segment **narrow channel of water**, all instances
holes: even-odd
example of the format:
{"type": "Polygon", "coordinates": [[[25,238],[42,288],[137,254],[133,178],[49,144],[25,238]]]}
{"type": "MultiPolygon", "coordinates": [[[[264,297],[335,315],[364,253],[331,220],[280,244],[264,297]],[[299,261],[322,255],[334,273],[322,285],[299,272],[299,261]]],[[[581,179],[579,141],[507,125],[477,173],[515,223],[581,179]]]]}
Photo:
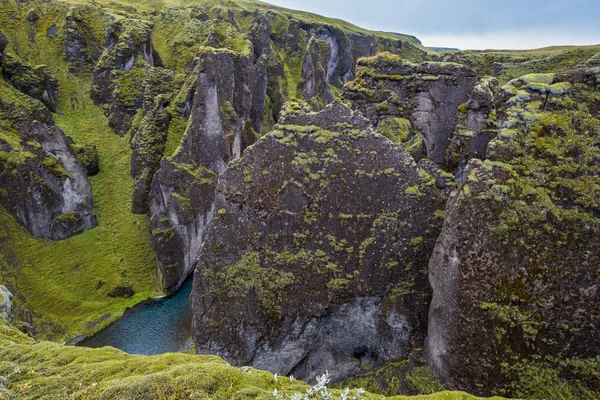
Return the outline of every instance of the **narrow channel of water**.
{"type": "Polygon", "coordinates": [[[189,278],[184,284],[179,291],[172,295],[164,298],[150,300],[126,312],[124,316],[117,321],[98,333],[77,343],[78,346],[96,348],[111,346],[131,354],[152,355],[174,352],[183,352],[189,349],[191,345],[191,313],[189,305],[189,299],[192,288],[192,278],[189,278]]]}

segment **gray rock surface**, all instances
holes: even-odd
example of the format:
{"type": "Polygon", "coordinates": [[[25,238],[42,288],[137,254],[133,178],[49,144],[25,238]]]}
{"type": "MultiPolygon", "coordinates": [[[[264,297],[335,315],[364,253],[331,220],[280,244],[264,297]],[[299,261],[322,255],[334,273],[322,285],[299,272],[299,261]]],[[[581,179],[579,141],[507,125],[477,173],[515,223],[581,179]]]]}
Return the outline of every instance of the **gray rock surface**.
{"type": "Polygon", "coordinates": [[[371,129],[368,121],[341,104],[334,103],[318,114],[307,112],[307,104],[291,103],[274,130],[255,144],[219,178],[214,213],[195,275],[192,301],[194,342],[199,353],[220,355],[235,365],[251,365],[284,375],[291,374],[301,379],[310,379],[327,370],[342,379],[366,364],[379,365],[405,357],[415,348],[422,346],[430,293],[424,272],[441,223],[435,212],[443,203],[433,179],[418,168],[410,156],[371,129]]]}
{"type": "MultiPolygon", "coordinates": [[[[356,81],[346,86],[343,95],[351,104],[371,121],[374,126],[380,129],[387,119],[402,118],[410,121],[411,127],[420,133],[427,157],[443,168],[446,163],[446,152],[450,144],[455,126],[458,107],[468,101],[472,88],[479,82],[475,70],[458,64],[425,62],[418,65],[405,62],[391,54],[382,54],[359,62],[356,81]]],[[[408,136],[405,140],[412,140],[413,136],[408,136]]]]}
{"type": "MultiPolygon", "coordinates": [[[[9,321],[12,319],[12,295],[9,291],[5,286],[0,285],[0,318],[3,318],[9,321]]],[[[1,381],[2,377],[0,377],[0,387],[4,383],[1,381]]]]}

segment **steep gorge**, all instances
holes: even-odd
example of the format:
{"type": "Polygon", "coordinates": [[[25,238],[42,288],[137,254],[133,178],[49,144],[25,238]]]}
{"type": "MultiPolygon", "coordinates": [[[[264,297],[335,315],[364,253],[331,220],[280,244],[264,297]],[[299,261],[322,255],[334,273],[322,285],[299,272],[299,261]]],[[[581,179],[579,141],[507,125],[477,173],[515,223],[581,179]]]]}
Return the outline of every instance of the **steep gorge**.
{"type": "Polygon", "coordinates": [[[600,136],[598,48],[558,49],[553,54],[456,52],[440,55],[427,52],[413,36],[368,32],[343,22],[251,2],[174,2],[161,6],[123,2],[83,4],[77,1],[31,2],[0,0],[0,71],[0,221],[0,279],[14,294],[16,319],[31,335],[58,340],[95,332],[146,297],[176,290],[196,268],[193,296],[194,336],[198,352],[218,355],[237,366],[247,365],[309,380],[329,368],[338,380],[354,377],[376,381],[379,373],[398,363],[403,393],[411,368],[430,368],[446,387],[484,395],[544,396],[543,388],[560,384],[569,396],[594,396],[600,389],[595,373],[599,354],[597,288],[600,253],[598,142],[600,136]]]}

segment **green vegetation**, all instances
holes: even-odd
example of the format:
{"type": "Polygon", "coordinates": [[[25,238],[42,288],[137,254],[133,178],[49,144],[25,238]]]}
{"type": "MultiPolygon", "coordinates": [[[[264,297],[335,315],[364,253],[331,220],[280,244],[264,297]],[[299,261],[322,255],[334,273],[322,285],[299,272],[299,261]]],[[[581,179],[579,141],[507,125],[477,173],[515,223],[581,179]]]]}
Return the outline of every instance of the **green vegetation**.
{"type": "MultiPolygon", "coordinates": [[[[6,323],[4,319],[0,318],[0,375],[9,379],[6,390],[0,380],[0,395],[10,400],[39,398],[40,393],[49,398],[69,398],[85,400],[98,399],[131,400],[151,398],[155,400],[180,399],[274,399],[272,390],[277,389],[278,393],[288,396],[309,389],[305,383],[285,377],[280,377],[250,368],[234,368],[216,356],[199,356],[187,354],[166,354],[153,357],[129,355],[113,348],[93,349],[64,346],[49,342],[35,342],[6,323]]],[[[478,400],[474,396],[458,392],[441,392],[436,394],[410,397],[398,396],[389,398],[397,400],[478,400]]],[[[365,393],[366,399],[382,399],[383,396],[365,393]]],[[[334,395],[340,396],[341,390],[329,390],[334,395]]]]}
{"type": "MultiPolygon", "coordinates": [[[[54,2],[47,5],[47,16],[36,25],[36,43],[30,43],[27,33],[33,28],[25,19],[26,10],[21,9],[11,0],[0,9],[0,25],[12,40],[8,51],[36,65],[46,64],[50,73],[60,81],[58,104],[59,113],[54,115],[55,123],[79,145],[96,145],[100,161],[101,172],[90,179],[92,185],[95,209],[99,222],[98,228],[67,240],[58,242],[34,239],[25,231],[6,210],[0,208],[0,279],[15,295],[16,318],[32,324],[38,337],[60,341],[95,332],[119,317],[125,309],[161,292],[155,259],[148,236],[146,217],[131,215],[131,202],[133,182],[129,174],[131,155],[127,138],[120,138],[109,128],[102,109],[92,103],[89,95],[92,77],[87,72],[77,75],[70,72],[64,60],[63,42],[59,37],[46,37],[46,28],[55,21],[60,27],[68,10],[68,3],[54,2]],[[112,298],[107,295],[115,286],[133,286],[136,295],[128,299],[112,298]]],[[[100,26],[91,25],[94,32],[104,32],[104,21],[100,19],[100,26]]]]}
{"type": "Polygon", "coordinates": [[[600,45],[593,46],[556,46],[538,49],[526,50],[489,50],[477,51],[471,50],[446,52],[441,54],[431,55],[431,58],[462,63],[475,69],[482,75],[496,75],[502,84],[519,77],[533,73],[537,74],[550,73],[568,70],[581,66],[598,66],[598,54],[600,50],[600,45]]]}

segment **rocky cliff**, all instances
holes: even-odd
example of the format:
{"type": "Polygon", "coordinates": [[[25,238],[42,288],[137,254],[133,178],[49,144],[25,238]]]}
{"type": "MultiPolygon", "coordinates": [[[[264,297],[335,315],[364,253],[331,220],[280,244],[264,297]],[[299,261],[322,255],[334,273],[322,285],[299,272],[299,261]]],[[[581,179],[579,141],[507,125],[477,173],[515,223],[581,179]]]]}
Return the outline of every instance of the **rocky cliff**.
{"type": "Polygon", "coordinates": [[[219,179],[214,219],[209,229],[197,270],[192,299],[195,342],[200,353],[220,355],[237,365],[246,365],[308,380],[327,369],[338,379],[354,374],[365,364],[379,365],[408,355],[416,347],[422,346],[426,328],[424,316],[428,307],[430,293],[425,273],[428,257],[439,231],[441,220],[436,213],[442,202],[434,180],[405,153],[371,129],[367,120],[340,104],[332,104],[319,113],[306,112],[307,105],[291,103],[275,129],[254,146],[219,179]]]}
{"type": "Polygon", "coordinates": [[[61,341],[99,330],[144,298],[175,290],[196,269],[193,299],[195,343],[201,353],[217,353],[236,365],[246,364],[309,379],[329,368],[338,380],[353,377],[359,382],[387,382],[376,390],[397,394],[445,387],[522,397],[598,398],[597,271],[600,261],[598,155],[598,46],[513,52],[507,51],[428,53],[413,36],[370,32],[343,22],[248,1],[90,2],[0,0],[0,130],[0,277],[14,295],[14,318],[32,334],[61,341]]]}
{"type": "MultiPolygon", "coordinates": [[[[489,144],[487,161],[472,160],[465,169],[459,190],[454,193],[448,203],[446,221],[430,262],[430,276],[434,297],[430,313],[427,349],[430,364],[447,383],[476,393],[529,384],[522,375],[550,366],[561,376],[571,376],[582,385],[573,391],[583,398],[599,388],[590,374],[597,366],[595,359],[600,352],[598,331],[598,267],[600,259],[600,232],[598,160],[600,104],[595,93],[599,80],[598,69],[579,69],[557,74],[528,75],[510,82],[499,91],[496,101],[500,134],[489,144]]],[[[527,395],[527,391],[516,391],[520,395],[527,395]]]]}
{"type": "Polygon", "coordinates": [[[36,237],[58,240],[67,238],[96,226],[91,188],[86,171],[71,146],[72,142],[53,122],[51,111],[56,111],[55,97],[57,93],[57,81],[49,77],[45,67],[35,67],[19,62],[5,52],[6,37],[0,34],[0,67],[3,77],[0,83],[0,116],[2,120],[0,134],[0,203],[7,210],[36,237]]]}

